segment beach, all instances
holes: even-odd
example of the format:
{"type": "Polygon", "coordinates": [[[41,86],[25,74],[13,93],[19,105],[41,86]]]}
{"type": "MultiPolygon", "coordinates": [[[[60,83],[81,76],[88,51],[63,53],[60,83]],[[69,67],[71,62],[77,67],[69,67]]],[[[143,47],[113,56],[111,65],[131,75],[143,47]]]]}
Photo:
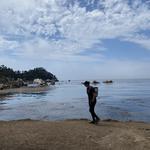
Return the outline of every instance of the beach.
{"type": "Polygon", "coordinates": [[[22,93],[26,94],[31,93],[36,93],[45,91],[50,90],[51,87],[49,86],[44,86],[40,87],[27,87],[13,88],[8,89],[0,90],[0,95],[9,94],[15,94],[22,93]]]}
{"type": "Polygon", "coordinates": [[[88,104],[86,92],[80,81],[76,81],[69,83],[56,84],[54,87],[25,88],[1,90],[0,107],[0,150],[150,150],[150,139],[149,100],[150,94],[149,90],[150,80],[138,81],[124,80],[122,81],[116,81],[112,84],[108,85],[102,84],[99,85],[99,95],[97,98],[96,112],[102,120],[96,125],[88,123],[91,118],[88,108],[88,104]],[[82,118],[88,118],[86,119],[80,119],[82,118]]]}
{"type": "Polygon", "coordinates": [[[150,0],[23,0],[0,0],[0,150],[150,150],[150,0]]]}
{"type": "Polygon", "coordinates": [[[12,121],[8,122],[0,121],[0,149],[3,150],[71,150],[129,150],[150,150],[150,124],[146,123],[138,122],[121,122],[110,120],[100,122],[96,125],[90,124],[88,120],[77,120],[55,121],[41,121],[25,120],[20,121],[12,121]]]}

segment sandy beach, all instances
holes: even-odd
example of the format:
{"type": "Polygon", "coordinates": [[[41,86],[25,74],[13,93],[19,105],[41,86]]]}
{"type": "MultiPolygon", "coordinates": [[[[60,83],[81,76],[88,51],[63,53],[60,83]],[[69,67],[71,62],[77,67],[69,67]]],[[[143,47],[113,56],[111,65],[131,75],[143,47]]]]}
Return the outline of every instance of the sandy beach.
{"type": "Polygon", "coordinates": [[[57,121],[53,122],[45,121],[41,121],[24,120],[20,121],[0,122],[0,149],[3,150],[150,150],[150,124],[134,122],[127,122],[105,121],[100,121],[97,125],[89,124],[88,120],[79,120],[57,121]]]}
{"type": "Polygon", "coordinates": [[[8,94],[23,93],[36,93],[46,91],[52,88],[53,87],[48,86],[44,86],[42,87],[28,87],[14,88],[8,89],[0,90],[0,95],[8,94]]]}

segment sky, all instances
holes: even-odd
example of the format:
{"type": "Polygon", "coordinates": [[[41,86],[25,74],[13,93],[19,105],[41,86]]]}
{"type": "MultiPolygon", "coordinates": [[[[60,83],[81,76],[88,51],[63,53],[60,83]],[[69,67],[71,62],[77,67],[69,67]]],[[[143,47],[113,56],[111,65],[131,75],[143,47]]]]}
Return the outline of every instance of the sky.
{"type": "Polygon", "coordinates": [[[139,78],[150,78],[150,0],[6,0],[0,0],[0,64],[3,64],[16,70],[27,70],[36,67],[43,67],[57,76],[59,80],[74,79],[106,79],[139,78]]]}

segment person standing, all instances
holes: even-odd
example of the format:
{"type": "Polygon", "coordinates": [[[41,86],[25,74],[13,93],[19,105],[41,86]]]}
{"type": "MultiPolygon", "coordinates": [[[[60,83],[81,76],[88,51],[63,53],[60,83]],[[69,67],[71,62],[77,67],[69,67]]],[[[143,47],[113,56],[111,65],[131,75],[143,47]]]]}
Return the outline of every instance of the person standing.
{"type": "Polygon", "coordinates": [[[99,122],[97,121],[100,121],[100,119],[96,114],[94,108],[95,110],[95,106],[97,101],[96,99],[97,95],[94,87],[90,86],[90,82],[88,81],[86,81],[82,84],[87,88],[87,92],[89,104],[89,111],[91,114],[93,120],[89,123],[91,123],[95,124],[99,122]]]}

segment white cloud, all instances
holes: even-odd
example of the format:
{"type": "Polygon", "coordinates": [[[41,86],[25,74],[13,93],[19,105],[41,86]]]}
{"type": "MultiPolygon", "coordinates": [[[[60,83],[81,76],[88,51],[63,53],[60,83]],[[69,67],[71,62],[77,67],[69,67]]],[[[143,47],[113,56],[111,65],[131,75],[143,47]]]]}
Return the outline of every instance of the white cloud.
{"type": "Polygon", "coordinates": [[[4,52],[7,47],[7,50],[10,50],[18,48],[18,42],[16,41],[11,41],[4,39],[6,38],[0,37],[0,52],[4,52]]]}
{"type": "Polygon", "coordinates": [[[142,35],[136,34],[132,34],[134,35],[128,35],[127,38],[124,39],[124,40],[132,42],[139,44],[147,49],[150,49],[150,37],[145,36],[141,34],[142,35]]]}
{"type": "Polygon", "coordinates": [[[90,62],[89,64],[88,59],[77,62],[72,61],[68,60],[59,62],[60,61],[53,61],[45,60],[41,61],[32,59],[33,60],[26,60],[26,58],[21,58],[19,61],[14,58],[5,57],[0,59],[0,64],[4,64],[16,70],[26,70],[37,67],[37,66],[41,67],[45,67],[48,70],[53,73],[57,76],[59,80],[78,79],[84,80],[93,79],[120,79],[133,78],[131,79],[138,78],[149,78],[150,76],[150,68],[149,70],[150,63],[149,61],[145,61],[141,62],[137,60],[138,61],[124,60],[109,60],[105,59],[101,60],[101,63],[96,63],[90,62]]]}
{"type": "MultiPolygon", "coordinates": [[[[42,57],[46,59],[51,58],[55,56],[65,59],[65,56],[72,57],[79,53],[91,48],[98,43],[101,43],[101,40],[105,39],[109,39],[118,38],[123,40],[127,40],[141,45],[150,50],[149,37],[143,36],[138,35],[138,37],[134,35],[142,30],[150,30],[150,12],[149,3],[142,3],[141,0],[135,0],[129,6],[129,1],[119,0],[100,0],[96,8],[88,12],[86,7],[80,6],[80,0],[75,0],[73,5],[71,5],[71,0],[10,0],[8,1],[4,0],[0,0],[0,7],[0,49],[6,50],[8,49],[17,50],[16,54],[24,56],[37,57],[37,58],[42,57]],[[20,41],[16,40],[11,40],[8,38],[19,35],[23,37],[24,40],[20,41]]],[[[94,5],[94,0],[88,0],[86,4],[89,5],[89,4],[94,5]]],[[[103,47],[99,49],[103,50],[103,47]]]]}
{"type": "Polygon", "coordinates": [[[132,79],[139,78],[137,79],[145,78],[149,78],[150,74],[149,65],[150,67],[150,62],[145,62],[121,60],[103,60],[103,63],[93,64],[82,64],[80,68],[79,66],[80,65],[75,63],[67,64],[58,64],[61,65],[56,67],[58,67],[55,72],[57,76],[61,79],[79,79],[83,80],[96,79],[124,79],[128,78],[132,79]],[[72,72],[73,69],[73,74],[72,72]],[[65,73],[64,71],[65,69],[65,73]],[[70,68],[72,69],[69,69],[70,68]]]}

